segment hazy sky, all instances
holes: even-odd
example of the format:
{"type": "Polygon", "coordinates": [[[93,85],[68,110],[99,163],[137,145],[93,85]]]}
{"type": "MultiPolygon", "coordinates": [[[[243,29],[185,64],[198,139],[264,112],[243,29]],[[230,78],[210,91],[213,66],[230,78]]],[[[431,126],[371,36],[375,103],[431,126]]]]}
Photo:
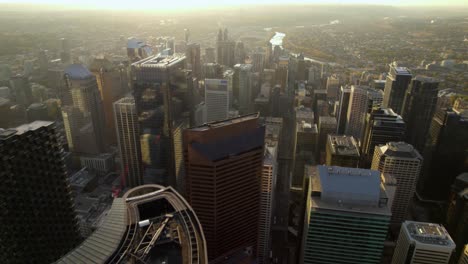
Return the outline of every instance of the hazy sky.
{"type": "Polygon", "coordinates": [[[423,5],[427,7],[436,6],[468,6],[468,0],[328,0],[294,0],[290,1],[284,0],[134,0],[136,1],[128,0],[15,0],[0,0],[0,3],[25,3],[42,4],[63,5],[76,7],[89,8],[124,9],[185,9],[228,6],[236,5],[257,4],[292,4],[290,3],[305,4],[309,3],[314,4],[377,4],[397,6],[423,5]]]}

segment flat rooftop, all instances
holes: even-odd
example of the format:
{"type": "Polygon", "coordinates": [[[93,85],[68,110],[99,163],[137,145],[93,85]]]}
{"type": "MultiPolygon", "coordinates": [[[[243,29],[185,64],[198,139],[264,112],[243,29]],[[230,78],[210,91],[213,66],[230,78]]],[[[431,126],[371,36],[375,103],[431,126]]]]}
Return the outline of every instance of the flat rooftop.
{"type": "Polygon", "coordinates": [[[455,244],[450,236],[446,230],[442,225],[431,223],[418,222],[408,221],[403,222],[403,228],[405,228],[412,239],[413,239],[420,243],[430,245],[434,245],[448,247],[455,247],[455,244]]]}
{"type": "Polygon", "coordinates": [[[396,67],[394,68],[396,73],[396,74],[401,75],[411,75],[411,73],[408,68],[404,67],[396,67]]]}
{"type": "Polygon", "coordinates": [[[26,133],[26,132],[35,130],[41,127],[45,127],[49,126],[53,124],[53,122],[49,121],[35,121],[33,122],[28,124],[24,124],[15,128],[3,129],[0,128],[0,140],[9,138],[11,136],[16,135],[20,135],[26,133]]]}
{"type": "Polygon", "coordinates": [[[353,136],[339,135],[328,135],[328,141],[330,144],[332,152],[332,154],[338,155],[349,156],[354,156],[358,157],[360,156],[359,149],[358,145],[356,141],[353,136]]]}
{"type": "Polygon", "coordinates": [[[220,121],[216,121],[205,124],[197,127],[191,128],[190,129],[190,130],[197,131],[203,131],[211,129],[230,125],[250,120],[257,119],[258,119],[259,115],[258,113],[253,113],[255,114],[250,114],[233,118],[228,119],[220,121]]]}
{"type": "Polygon", "coordinates": [[[176,54],[169,56],[163,56],[159,54],[157,55],[146,58],[132,64],[132,66],[136,67],[145,68],[168,68],[179,63],[184,61],[186,57],[185,56],[184,54],[176,53],[176,54]]]}
{"type": "Polygon", "coordinates": [[[385,145],[379,146],[380,149],[384,155],[401,158],[410,159],[418,159],[422,161],[422,157],[418,151],[411,145],[405,142],[389,142],[385,145]]]}

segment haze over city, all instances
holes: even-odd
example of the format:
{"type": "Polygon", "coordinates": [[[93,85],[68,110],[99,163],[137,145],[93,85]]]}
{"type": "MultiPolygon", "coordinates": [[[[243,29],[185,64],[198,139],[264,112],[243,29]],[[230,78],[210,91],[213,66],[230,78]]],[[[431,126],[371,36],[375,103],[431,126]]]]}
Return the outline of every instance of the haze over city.
{"type": "Polygon", "coordinates": [[[0,0],[0,189],[0,263],[18,263],[293,264],[397,264],[416,263],[439,264],[468,264],[468,43],[468,2],[460,0],[304,1],[267,0],[134,1],[0,0]]]}

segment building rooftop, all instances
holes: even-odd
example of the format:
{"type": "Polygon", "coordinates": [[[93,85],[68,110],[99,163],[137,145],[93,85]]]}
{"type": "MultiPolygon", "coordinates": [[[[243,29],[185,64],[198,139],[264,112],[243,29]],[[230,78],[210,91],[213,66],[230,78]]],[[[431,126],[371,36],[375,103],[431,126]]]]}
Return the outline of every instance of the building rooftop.
{"type": "Polygon", "coordinates": [[[376,214],[390,216],[392,212],[388,206],[388,197],[383,185],[381,185],[380,172],[372,170],[332,166],[322,166],[317,166],[316,173],[310,173],[312,167],[308,167],[311,177],[311,196],[312,202],[311,206],[318,209],[324,209],[338,211],[345,211],[355,213],[361,213],[376,214]]]}
{"type": "Polygon", "coordinates": [[[430,245],[446,247],[455,247],[455,244],[449,234],[443,226],[438,224],[421,222],[405,221],[403,224],[402,228],[405,228],[408,232],[409,236],[414,240],[420,243],[430,245]]]}
{"type": "Polygon", "coordinates": [[[440,82],[436,79],[435,78],[426,76],[419,75],[415,77],[412,79],[417,80],[424,83],[438,83],[440,82]]]}
{"type": "Polygon", "coordinates": [[[76,80],[89,79],[87,78],[93,77],[93,75],[84,65],[80,64],[71,64],[65,68],[64,73],[65,74],[71,79],[76,80]]]}
{"type": "Polygon", "coordinates": [[[216,121],[204,124],[200,126],[192,128],[190,128],[190,130],[197,131],[202,131],[225,126],[242,122],[249,120],[257,119],[259,117],[259,113],[253,113],[255,114],[250,114],[233,118],[228,119],[220,121],[216,121]]]}
{"type": "Polygon", "coordinates": [[[359,157],[360,156],[359,149],[358,145],[356,141],[353,136],[339,135],[328,135],[328,142],[329,140],[331,146],[332,154],[336,155],[349,156],[355,156],[359,157]]]}
{"type": "Polygon", "coordinates": [[[184,61],[186,57],[185,56],[184,54],[175,53],[174,55],[168,56],[157,55],[146,58],[132,64],[133,67],[142,68],[170,68],[170,67],[178,64],[184,61]]]}
{"type": "Polygon", "coordinates": [[[383,154],[389,156],[401,158],[412,159],[417,159],[422,160],[422,157],[418,151],[411,145],[405,142],[388,142],[386,145],[378,146],[383,154]]]}
{"type": "Polygon", "coordinates": [[[242,71],[250,71],[253,67],[253,65],[251,64],[236,64],[234,67],[234,68],[239,69],[242,71]]]}
{"type": "Polygon", "coordinates": [[[336,124],[337,122],[335,117],[327,116],[320,116],[319,119],[319,124],[336,124]]]}
{"type": "Polygon", "coordinates": [[[15,128],[4,129],[0,128],[0,140],[9,138],[11,136],[16,135],[20,135],[26,133],[26,132],[35,130],[41,127],[45,127],[49,126],[53,124],[53,122],[47,121],[35,121],[33,122],[28,124],[24,124],[15,128]]]}

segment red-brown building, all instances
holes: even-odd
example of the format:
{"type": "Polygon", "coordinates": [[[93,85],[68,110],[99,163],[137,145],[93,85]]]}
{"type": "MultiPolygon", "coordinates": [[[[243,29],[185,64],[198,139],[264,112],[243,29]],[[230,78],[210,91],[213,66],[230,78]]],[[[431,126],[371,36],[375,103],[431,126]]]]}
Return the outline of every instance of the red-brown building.
{"type": "Polygon", "coordinates": [[[264,150],[264,143],[265,127],[258,122],[258,114],[252,114],[222,121],[210,123],[202,126],[184,130],[184,151],[186,174],[186,198],[198,216],[203,227],[207,243],[208,255],[210,263],[223,262],[226,257],[238,251],[248,248],[255,250],[257,242],[260,195],[260,183],[264,150]]]}

